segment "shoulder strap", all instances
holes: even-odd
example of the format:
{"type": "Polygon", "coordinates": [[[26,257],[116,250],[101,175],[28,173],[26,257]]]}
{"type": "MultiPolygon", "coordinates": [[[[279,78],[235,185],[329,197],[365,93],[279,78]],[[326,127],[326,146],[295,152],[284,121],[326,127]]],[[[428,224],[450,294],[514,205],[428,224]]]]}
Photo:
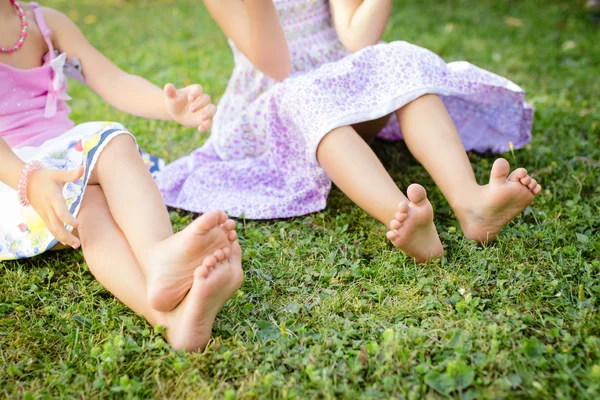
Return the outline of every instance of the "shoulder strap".
{"type": "Polygon", "coordinates": [[[52,32],[48,26],[45,20],[41,9],[38,3],[32,2],[31,1],[30,6],[33,12],[38,26],[48,46],[49,50],[50,57],[54,59],[54,47],[52,43],[51,38],[52,32]]]}

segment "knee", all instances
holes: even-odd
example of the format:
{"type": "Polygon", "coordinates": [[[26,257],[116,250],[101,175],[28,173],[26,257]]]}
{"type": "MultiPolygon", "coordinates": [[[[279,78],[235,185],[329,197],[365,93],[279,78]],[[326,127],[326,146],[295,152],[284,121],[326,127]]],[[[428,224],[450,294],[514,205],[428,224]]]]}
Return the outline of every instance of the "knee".
{"type": "Polygon", "coordinates": [[[425,104],[438,101],[440,100],[439,96],[436,94],[424,94],[411,102],[408,104],[425,104]]]}
{"type": "Polygon", "coordinates": [[[348,129],[353,129],[349,126],[342,127],[336,128],[325,135],[319,142],[317,146],[316,153],[318,162],[320,163],[321,159],[324,155],[332,146],[336,146],[336,142],[338,141],[338,138],[343,136],[347,134],[348,129]]]}
{"type": "Polygon", "coordinates": [[[429,103],[442,101],[438,94],[425,94],[413,101],[413,102],[424,103],[429,103]]]}
{"type": "Polygon", "coordinates": [[[132,162],[141,162],[142,158],[134,138],[127,134],[120,134],[110,140],[99,156],[97,163],[90,177],[89,181],[93,184],[98,184],[100,180],[99,177],[100,172],[106,169],[113,170],[116,166],[120,168],[125,164],[128,164],[132,162]]]}
{"type": "Polygon", "coordinates": [[[127,134],[121,134],[110,140],[103,152],[104,153],[130,153],[134,152],[139,155],[139,151],[135,139],[131,135],[127,134]]]}
{"type": "Polygon", "coordinates": [[[410,102],[395,112],[399,120],[403,114],[412,109],[421,109],[424,107],[430,107],[437,103],[442,103],[441,98],[436,94],[425,94],[410,102]]]}

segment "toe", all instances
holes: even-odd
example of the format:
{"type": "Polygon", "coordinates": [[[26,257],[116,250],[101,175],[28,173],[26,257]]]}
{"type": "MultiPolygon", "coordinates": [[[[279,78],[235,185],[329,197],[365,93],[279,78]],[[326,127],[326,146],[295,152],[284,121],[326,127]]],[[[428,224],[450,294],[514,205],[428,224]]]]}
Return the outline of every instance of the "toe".
{"type": "Polygon", "coordinates": [[[510,171],[510,166],[507,160],[502,158],[498,158],[494,163],[491,170],[490,175],[490,183],[504,183],[506,180],[510,171]]]}
{"type": "Polygon", "coordinates": [[[527,176],[527,170],[524,168],[518,168],[510,174],[508,178],[509,181],[512,181],[517,182],[527,176]]]}
{"type": "Polygon", "coordinates": [[[224,260],[226,257],[224,251],[221,249],[217,249],[213,254],[213,255],[219,262],[224,260]]]}
{"type": "Polygon", "coordinates": [[[528,186],[531,182],[532,180],[530,176],[526,175],[525,177],[520,179],[521,184],[525,185],[523,186],[528,186]]]}
{"type": "Polygon", "coordinates": [[[427,194],[425,189],[421,185],[417,184],[411,184],[407,189],[407,196],[410,201],[418,205],[422,202],[427,200],[427,194]]]}
{"type": "Polygon", "coordinates": [[[537,181],[535,179],[531,179],[531,182],[527,185],[530,190],[536,189],[535,188],[537,185],[537,181]]]}
{"type": "Polygon", "coordinates": [[[199,267],[194,271],[194,279],[197,280],[205,279],[208,277],[209,273],[209,268],[205,265],[203,265],[199,267]]]}
{"type": "Polygon", "coordinates": [[[194,233],[201,235],[203,235],[220,224],[219,221],[220,215],[222,212],[217,210],[213,210],[202,215],[192,222],[189,227],[193,230],[194,233]]]}
{"type": "Polygon", "coordinates": [[[542,189],[541,185],[538,184],[532,191],[532,192],[534,195],[538,195],[541,191],[542,189]]]}
{"type": "Polygon", "coordinates": [[[226,223],[228,220],[228,215],[221,211],[217,211],[219,212],[219,223],[222,224],[226,223]]]}
{"type": "Polygon", "coordinates": [[[400,221],[393,219],[395,220],[390,221],[390,227],[392,230],[396,230],[400,229],[402,225],[400,221]]]}
{"type": "Polygon", "coordinates": [[[236,223],[235,221],[231,219],[228,219],[221,225],[223,229],[227,231],[231,231],[235,229],[236,225],[236,223]]]}
{"type": "Polygon", "coordinates": [[[392,231],[388,231],[386,235],[387,238],[392,241],[396,239],[398,235],[397,234],[396,232],[392,231]]]}
{"type": "Polygon", "coordinates": [[[231,248],[227,247],[226,247],[221,250],[224,252],[225,256],[225,258],[229,258],[231,254],[231,248]]]}
{"type": "Polygon", "coordinates": [[[403,213],[397,212],[395,215],[395,219],[401,222],[405,221],[408,217],[408,213],[403,213]]]}
{"type": "Polygon", "coordinates": [[[399,203],[398,206],[397,212],[402,213],[407,213],[409,210],[409,202],[407,201],[403,201],[399,203]]]}
{"type": "Polygon", "coordinates": [[[235,241],[232,245],[231,250],[231,254],[230,258],[232,263],[234,264],[241,263],[242,254],[242,250],[240,244],[236,242],[235,241]]]}
{"type": "Polygon", "coordinates": [[[229,233],[228,231],[227,237],[230,242],[234,242],[237,238],[237,232],[235,231],[230,231],[229,233]]]}
{"type": "Polygon", "coordinates": [[[208,268],[212,268],[217,265],[218,260],[216,256],[214,255],[210,255],[212,256],[207,256],[203,261],[203,265],[208,268]]]}

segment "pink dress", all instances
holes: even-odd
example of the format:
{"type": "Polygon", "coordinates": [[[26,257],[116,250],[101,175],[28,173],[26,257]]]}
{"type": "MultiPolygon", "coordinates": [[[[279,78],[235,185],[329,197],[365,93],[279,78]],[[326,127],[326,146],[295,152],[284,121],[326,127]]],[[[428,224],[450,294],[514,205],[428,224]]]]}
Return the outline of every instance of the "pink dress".
{"type": "MultiPolygon", "coordinates": [[[[323,209],[332,183],[316,161],[316,149],[323,137],[333,129],[384,117],[421,96],[430,93],[441,96],[459,132],[466,150],[501,152],[507,151],[511,142],[518,149],[530,141],[533,110],[525,100],[525,92],[511,81],[465,62],[447,63],[435,54],[423,48],[404,42],[381,43],[351,54],[342,46],[332,22],[328,0],[274,0],[289,44],[293,66],[292,74],[288,79],[278,82],[264,75],[231,43],[235,60],[235,68],[214,120],[212,134],[206,143],[191,154],[168,165],[157,179],[167,205],[197,212],[218,208],[237,216],[260,219],[298,216],[323,209]]],[[[396,120],[392,117],[378,137],[387,140],[400,140],[402,136],[396,120]]]]}
{"type": "MultiPolygon", "coordinates": [[[[70,109],[65,102],[68,98],[65,71],[75,71],[76,60],[67,61],[66,54],[56,55],[51,39],[51,33],[37,4],[30,3],[38,25],[50,50],[41,67],[25,70],[19,69],[0,63],[0,135],[23,161],[37,160],[42,161],[48,169],[73,170],[82,166],[86,169],[84,175],[79,181],[66,184],[62,192],[70,212],[76,216],[79,210],[89,178],[101,152],[111,139],[122,134],[130,134],[121,124],[110,122],[90,122],[75,126],[69,117],[70,109]]],[[[0,182],[0,261],[34,256],[54,247],[58,242],[45,226],[42,220],[32,207],[23,207],[18,203],[16,191],[0,182]]],[[[149,155],[143,155],[151,172],[158,172],[162,161],[149,155]]]]}

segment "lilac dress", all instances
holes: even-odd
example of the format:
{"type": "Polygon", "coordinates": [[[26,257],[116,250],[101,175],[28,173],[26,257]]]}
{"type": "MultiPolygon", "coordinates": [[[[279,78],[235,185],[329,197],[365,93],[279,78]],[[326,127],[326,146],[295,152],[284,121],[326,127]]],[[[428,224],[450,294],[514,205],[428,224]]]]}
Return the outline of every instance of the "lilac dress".
{"type": "MultiPolygon", "coordinates": [[[[159,186],[168,205],[196,212],[220,209],[232,215],[256,219],[292,217],[323,210],[332,183],[316,161],[316,149],[323,137],[336,128],[384,117],[424,94],[438,94],[443,100],[458,130],[466,150],[501,152],[507,151],[511,142],[518,149],[531,139],[532,107],[526,103],[524,91],[511,81],[465,62],[446,63],[437,55],[423,48],[404,42],[381,43],[351,54],[342,45],[333,26],[328,0],[274,0],[288,41],[293,66],[290,78],[279,82],[264,75],[231,43],[235,60],[235,68],[214,120],[212,135],[202,147],[169,165],[158,177],[159,186]]],[[[393,116],[378,137],[387,140],[401,140],[402,136],[397,122],[393,116]]]]}

